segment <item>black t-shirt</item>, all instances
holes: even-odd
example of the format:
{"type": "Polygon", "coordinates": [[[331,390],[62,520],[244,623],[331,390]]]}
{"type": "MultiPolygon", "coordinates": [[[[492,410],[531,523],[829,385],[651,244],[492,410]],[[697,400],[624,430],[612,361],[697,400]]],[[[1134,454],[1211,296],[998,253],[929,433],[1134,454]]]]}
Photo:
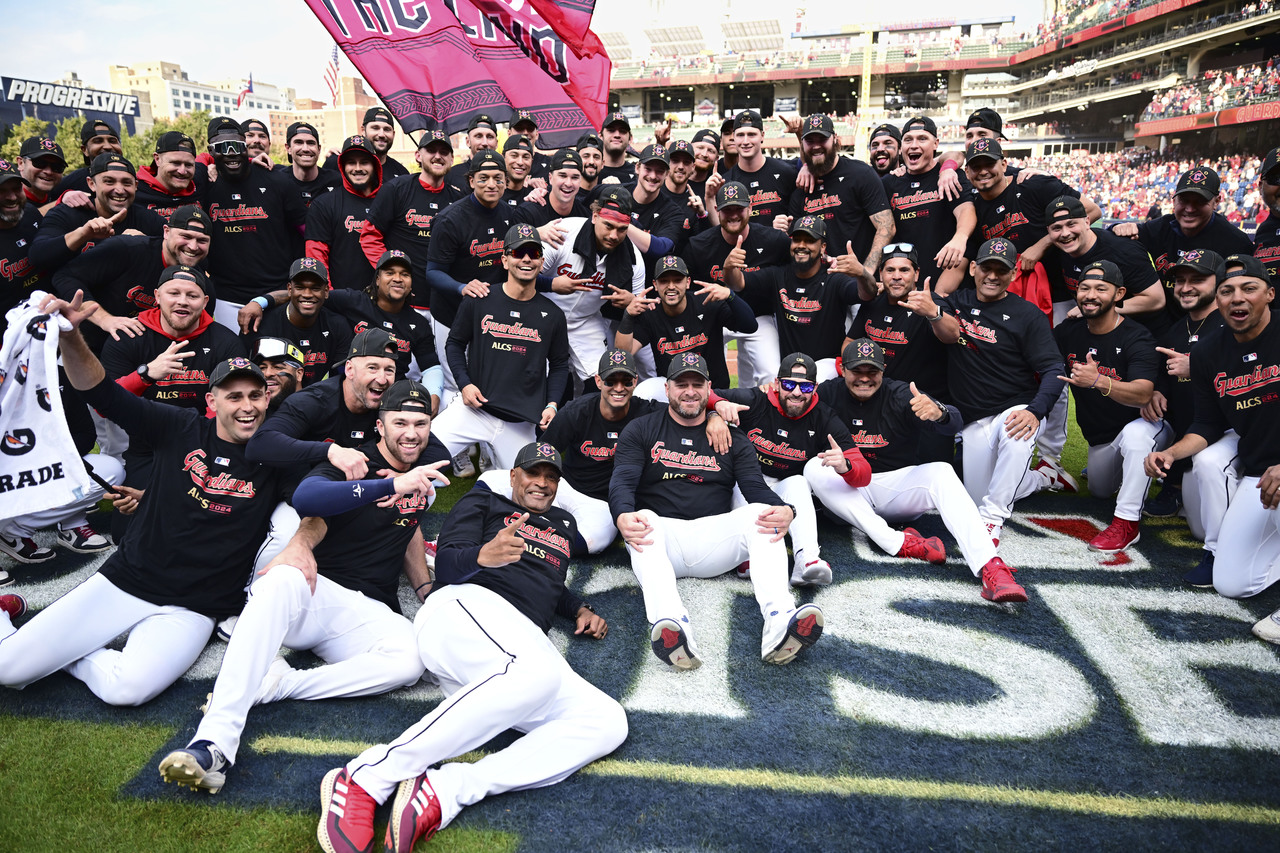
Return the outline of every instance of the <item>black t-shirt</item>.
{"type": "Polygon", "coordinates": [[[1263,262],[1273,283],[1280,281],[1280,216],[1272,214],[1261,224],[1257,226],[1254,242],[1254,256],[1263,262]]]}
{"type": "MultiPolygon", "coordinates": [[[[1164,362],[1160,362],[1156,390],[1164,394],[1167,401],[1165,419],[1171,426],[1178,437],[1184,435],[1194,418],[1191,376],[1179,377],[1171,376],[1164,367],[1164,362]]],[[[1183,353],[1190,353],[1196,344],[1224,325],[1222,314],[1215,307],[1201,320],[1195,321],[1185,312],[1181,319],[1174,321],[1159,339],[1159,345],[1183,353]]]]}
{"type": "Polygon", "coordinates": [[[344,374],[339,373],[289,396],[275,413],[270,415],[247,445],[247,452],[250,459],[281,467],[293,466],[303,463],[313,467],[327,460],[328,443],[355,448],[376,437],[375,425],[378,411],[352,412],[346,407],[343,395],[344,374]]]}
{"type": "Polygon", "coordinates": [[[305,388],[318,382],[344,361],[349,351],[353,335],[349,321],[325,307],[321,308],[314,325],[306,328],[298,327],[288,320],[289,308],[287,304],[269,309],[262,318],[258,332],[247,337],[246,341],[251,355],[259,337],[277,337],[292,341],[303,353],[306,361],[301,385],[305,388]]]}
{"type": "Polygon", "coordinates": [[[774,217],[788,212],[792,194],[795,190],[796,170],[791,164],[777,158],[766,156],[763,166],[755,172],[747,172],[742,167],[741,160],[724,174],[726,182],[737,181],[746,185],[751,199],[753,221],[771,227],[774,217]]]}
{"type": "MultiPolygon", "coordinates": [[[[158,377],[142,394],[143,398],[178,407],[190,408],[204,415],[207,407],[205,396],[209,389],[209,376],[217,364],[230,358],[247,356],[245,345],[235,333],[211,320],[206,312],[207,325],[199,334],[186,339],[189,343],[180,351],[193,353],[191,357],[183,361],[181,368],[165,377],[158,377]]],[[[140,365],[152,361],[173,343],[174,339],[156,330],[158,318],[150,322],[144,317],[145,332],[135,337],[121,335],[119,340],[108,339],[103,349],[101,359],[108,378],[115,380],[135,372],[140,365]]],[[[158,316],[158,309],[152,309],[148,316],[158,316]]]]}
{"type": "MultiPolygon", "coordinates": [[[[1080,199],[1080,193],[1055,177],[1037,174],[1021,182],[1011,178],[1005,190],[993,200],[984,200],[975,187],[965,198],[974,202],[977,224],[966,256],[974,258],[982,242],[1000,237],[1010,240],[1021,253],[1044,238],[1048,233],[1044,215],[1045,208],[1056,198],[1065,195],[1080,199]]],[[[1049,246],[1041,262],[1050,281],[1052,301],[1057,302],[1071,300],[1072,294],[1063,285],[1060,253],[1056,247],[1049,246]]]]}
{"type": "Polygon", "coordinates": [[[407,305],[397,312],[393,313],[382,310],[366,292],[352,290],[335,290],[330,292],[327,302],[328,307],[351,323],[353,335],[372,327],[378,327],[390,332],[396,337],[398,349],[397,368],[397,378],[405,378],[412,358],[416,358],[421,372],[439,364],[434,338],[429,321],[407,305]]]}
{"type": "Polygon", "coordinates": [[[153,604],[179,606],[217,619],[240,612],[255,556],[268,530],[270,517],[279,502],[290,498],[295,480],[288,471],[247,461],[244,445],[225,441],[216,435],[216,422],[200,411],[163,405],[137,398],[108,378],[83,394],[86,402],[154,449],[152,475],[134,520],[119,547],[102,566],[100,573],[123,591],[153,604]]]}
{"type": "MultiPolygon", "coordinates": [[[[1062,358],[1053,340],[1050,324],[1043,312],[1019,296],[1008,294],[994,302],[980,302],[973,290],[960,290],[946,298],[934,296],[943,311],[954,315],[960,323],[960,340],[948,348],[948,382],[951,396],[967,423],[1002,412],[1016,405],[1030,404],[1038,394],[1042,375],[1063,375],[1062,358]]],[[[1038,411],[1032,413],[1042,419],[1048,412],[1038,411]]]]}
{"type": "Polygon", "coordinates": [[[553,209],[549,203],[540,204],[536,202],[525,201],[514,210],[512,223],[522,222],[532,225],[537,229],[558,219],[564,219],[572,217],[583,217],[588,218],[592,215],[590,209],[585,201],[583,192],[579,192],[574,198],[571,210],[568,214],[562,216],[553,209]]]}
{"type": "Polygon", "coordinates": [[[445,181],[437,191],[424,187],[419,175],[407,175],[385,184],[376,197],[369,211],[368,219],[381,234],[387,249],[404,251],[409,257],[412,267],[412,295],[409,302],[415,307],[426,308],[430,306],[430,286],[426,276],[426,268],[433,222],[438,215],[451,204],[470,193],[445,181]]]}
{"type": "Polygon", "coordinates": [[[729,387],[729,376],[724,353],[724,329],[741,331],[728,302],[718,302],[707,305],[691,286],[687,292],[685,310],[672,317],[660,305],[635,317],[634,337],[636,341],[651,348],[655,361],[657,375],[665,376],[672,357],[685,352],[698,352],[707,360],[713,386],[729,387]]]}
{"type": "MultiPolygon", "coordinates": [[[[860,401],[850,393],[840,376],[819,384],[819,399],[834,410],[839,421],[848,431],[851,439],[871,466],[873,474],[897,470],[921,463],[918,448],[921,431],[935,428],[916,417],[910,406],[912,396],[908,383],[885,377],[880,388],[869,400],[860,401]]],[[[940,422],[936,429],[949,432],[940,422]]]]}
{"type": "Polygon", "coordinates": [[[1242,231],[1229,223],[1225,217],[1215,213],[1205,227],[1194,236],[1189,237],[1184,234],[1171,213],[1154,220],[1149,220],[1138,225],[1138,241],[1148,253],[1165,286],[1166,300],[1165,310],[1171,320],[1180,319],[1185,313],[1173,295],[1174,281],[1173,270],[1178,261],[1178,252],[1199,249],[1212,250],[1224,258],[1232,254],[1254,254],[1254,245],[1242,231]]]}
{"type": "Polygon", "coordinates": [[[209,186],[207,209],[215,225],[208,258],[210,273],[218,283],[219,298],[240,305],[275,289],[287,280],[291,264],[303,254],[303,232],[307,211],[290,179],[262,167],[252,167],[239,180],[223,174],[209,186]]]}
{"type": "Polygon", "coordinates": [[[598,172],[597,181],[597,186],[600,186],[605,178],[612,177],[617,178],[620,183],[624,185],[634,184],[636,179],[635,172],[635,161],[626,161],[622,166],[614,166],[602,165],[598,172]]]}
{"type": "MultiPolygon", "coordinates": [[[[406,551],[428,510],[428,501],[425,496],[401,495],[391,507],[378,506],[380,502],[371,502],[339,514],[326,517],[327,530],[323,539],[312,549],[318,572],[336,583],[383,603],[396,612],[400,612],[397,590],[406,551]]],[[[376,438],[357,448],[369,459],[369,471],[395,470],[379,451],[376,438]]],[[[346,482],[346,475],[326,460],[310,472],[299,487],[305,489],[306,479],[315,478],[337,482],[346,482]]],[[[437,461],[419,458],[414,467],[437,461]]]]}
{"type": "Polygon", "coordinates": [[[547,403],[562,399],[569,372],[569,347],[566,318],[560,308],[545,295],[536,294],[528,301],[516,300],[507,295],[502,286],[494,286],[486,297],[464,299],[446,344],[446,353],[458,387],[475,384],[489,401],[481,405],[483,410],[505,421],[539,423],[547,403]]]}
{"type": "MultiPolygon", "coordinates": [[[[659,189],[660,194],[685,214],[685,225],[681,240],[678,245],[678,250],[682,253],[691,237],[709,228],[709,218],[705,215],[699,216],[693,207],[689,205],[689,192],[678,193],[670,190],[665,183],[659,189]]],[[[698,196],[701,200],[702,196],[700,192],[698,196]]]]}
{"type": "MultiPolygon", "coordinates": [[[[485,208],[472,193],[446,208],[433,221],[427,261],[446,270],[449,277],[463,286],[474,279],[496,286],[506,280],[506,272],[501,263],[505,234],[512,221],[511,208],[500,203],[493,209],[485,208]]],[[[453,325],[462,297],[460,293],[451,290],[433,289],[430,302],[433,318],[449,328],[453,325]]]]}
{"type": "Polygon", "coordinates": [[[615,451],[621,431],[635,419],[664,408],[665,404],[636,397],[632,398],[626,415],[620,421],[608,421],[600,413],[600,396],[598,392],[573,399],[558,413],[542,436],[542,441],[549,443],[561,452],[564,462],[563,476],[574,489],[596,499],[607,501],[615,451]]]}
{"type": "MultiPolygon", "coordinates": [[[[962,190],[956,200],[948,200],[940,190],[941,163],[924,173],[898,176],[888,173],[881,178],[893,213],[896,227],[893,242],[909,242],[915,245],[919,263],[919,282],[921,286],[927,277],[937,286],[941,272],[934,260],[938,252],[955,236],[957,224],[956,211],[964,204],[971,203],[969,192],[972,188],[963,172],[956,170],[962,190]]],[[[829,247],[829,253],[834,254],[844,249],[829,247]]]]}
{"type": "MultiPolygon", "coordinates": [[[[1191,352],[1191,384],[1194,397],[1194,422],[1188,430],[1213,443],[1228,429],[1234,429],[1240,437],[1238,451],[1244,476],[1260,477],[1268,467],[1280,463],[1280,324],[1273,313],[1266,328],[1252,341],[1240,343],[1226,326],[1203,337],[1191,352]]],[[[1258,500],[1257,492],[1245,496],[1245,500],[1258,500]]]]}
{"type": "MultiPolygon", "coordinates": [[[[689,218],[693,214],[686,206],[682,208],[660,192],[648,203],[634,202],[631,213],[632,224],[651,235],[671,239],[673,246],[671,253],[679,254],[690,232],[689,218]]],[[[646,280],[651,280],[658,256],[651,250],[644,255],[646,274],[646,280]]],[[[636,188],[633,184],[627,187],[634,195],[636,188]]]]}
{"type": "Polygon", "coordinates": [[[287,178],[291,185],[295,188],[304,207],[309,207],[315,199],[341,187],[342,181],[341,173],[337,169],[320,168],[315,179],[308,181],[299,180],[294,174],[291,165],[279,164],[274,167],[273,171],[287,178]]]}
{"type": "Polygon", "coordinates": [[[826,243],[829,254],[834,256],[846,252],[846,243],[851,242],[856,256],[865,259],[874,241],[875,229],[870,220],[872,215],[889,209],[888,199],[879,176],[868,164],[840,155],[832,171],[821,177],[814,177],[814,188],[807,193],[796,191],[792,195],[789,207],[789,214],[797,218],[804,215],[822,215],[826,224],[826,243]]]}
{"type": "Polygon", "coordinates": [[[368,286],[373,279],[374,269],[360,246],[360,234],[367,220],[375,197],[353,194],[343,186],[318,198],[306,210],[306,241],[324,243],[328,249],[329,284],[334,290],[349,289],[358,291],[368,286]]]}
{"type": "MultiPolygon", "coordinates": [[[[41,223],[30,248],[31,262],[44,273],[51,273],[74,258],[81,252],[87,251],[96,244],[92,241],[88,242],[79,252],[68,248],[65,243],[65,235],[76,230],[98,216],[96,209],[81,208],[58,204],[50,210],[41,223]]],[[[136,230],[147,236],[156,237],[162,236],[165,221],[154,212],[136,203],[130,207],[124,219],[113,227],[113,235],[123,235],[126,230],[136,230]]]]}
{"type": "Polygon", "coordinates": [[[523,203],[528,195],[533,191],[533,187],[527,185],[519,189],[509,187],[504,192],[501,203],[506,205],[514,210],[523,203]]]}
{"type": "Polygon", "coordinates": [[[847,307],[861,303],[858,281],[845,275],[828,271],[819,263],[817,274],[807,279],[798,278],[791,267],[770,267],[745,275],[745,292],[750,294],[749,298],[766,304],[772,299],[778,328],[780,352],[784,354],[803,352],[816,360],[838,357],[845,337],[847,307]]]}
{"type": "Polygon", "coordinates": [[[648,508],[661,517],[690,520],[727,513],[732,509],[733,489],[736,484],[747,502],[776,506],[784,502],[765,484],[753,446],[749,442],[735,441],[727,453],[721,454],[712,447],[706,436],[705,423],[692,426],[679,425],[665,406],[660,411],[636,419],[621,432],[614,459],[614,472],[609,491],[610,511],[615,519],[624,513],[648,508]]]}
{"type": "MultiPolygon", "coordinates": [[[[723,263],[736,244],[726,241],[721,228],[710,228],[691,239],[683,254],[693,280],[724,284],[723,263]]],[[[751,223],[743,247],[748,259],[744,272],[749,273],[768,267],[784,266],[790,263],[790,240],[788,236],[770,226],[751,223]]],[[[757,315],[774,315],[774,300],[770,294],[764,301],[744,290],[739,295],[746,299],[757,315]]]]}
{"type": "Polygon", "coordinates": [[[908,383],[914,381],[921,391],[939,400],[951,401],[947,380],[947,350],[932,331],[929,321],[900,304],[894,305],[890,303],[886,294],[882,293],[861,308],[849,333],[852,338],[866,337],[880,344],[884,350],[886,358],[885,376],[908,383]]]}
{"type": "Polygon", "coordinates": [[[1069,318],[1054,328],[1054,336],[1064,360],[1065,375],[1069,375],[1074,363],[1084,363],[1090,354],[1099,366],[1099,387],[1088,389],[1071,386],[1077,423],[1090,446],[1110,444],[1127,424],[1139,416],[1137,408],[1120,404],[1109,396],[1101,396],[1108,382],[1146,380],[1155,383],[1163,363],[1163,357],[1155,351],[1156,341],[1139,323],[1123,320],[1110,332],[1100,335],[1091,334],[1085,318],[1069,318]]]}
{"type": "Polygon", "coordinates": [[[452,583],[475,584],[495,592],[544,632],[548,631],[555,613],[573,619],[582,602],[564,587],[573,540],[577,533],[577,524],[572,515],[553,505],[542,513],[532,513],[517,532],[527,543],[522,557],[516,562],[496,568],[478,566],[479,549],[528,510],[487,489],[474,489],[459,499],[444,522],[437,543],[437,568],[456,555],[465,574],[456,580],[440,571],[432,590],[433,595],[452,583]]]}
{"type": "Polygon", "coordinates": [[[816,400],[809,410],[797,418],[787,417],[776,405],[776,394],[755,388],[715,390],[717,395],[732,402],[750,406],[739,413],[740,426],[754,447],[763,474],[779,479],[803,474],[805,463],[830,448],[829,435],[835,439],[843,452],[854,448],[853,441],[834,411],[820,400],[816,400]]]}
{"type": "MultiPolygon", "coordinates": [[[[1084,269],[1094,261],[1109,260],[1118,266],[1123,277],[1127,297],[1142,293],[1150,286],[1161,287],[1161,280],[1144,248],[1138,242],[1116,236],[1108,231],[1095,229],[1096,240],[1094,246],[1078,258],[1059,251],[1064,284],[1073,297],[1084,269]]],[[[1129,317],[1150,329],[1161,330],[1168,325],[1166,312],[1162,310],[1129,317]]]]}
{"type": "Polygon", "coordinates": [[[29,250],[43,219],[36,206],[28,204],[24,209],[22,218],[14,228],[0,229],[0,336],[6,327],[5,314],[42,285],[46,277],[43,271],[38,269],[29,257],[29,250]]]}

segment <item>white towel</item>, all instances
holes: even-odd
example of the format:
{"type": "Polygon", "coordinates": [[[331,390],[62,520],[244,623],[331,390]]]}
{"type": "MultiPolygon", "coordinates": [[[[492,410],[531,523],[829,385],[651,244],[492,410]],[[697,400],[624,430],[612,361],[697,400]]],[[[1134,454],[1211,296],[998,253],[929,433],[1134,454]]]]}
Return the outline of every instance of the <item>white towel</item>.
{"type": "Polygon", "coordinates": [[[8,326],[0,350],[0,521],[64,505],[84,497],[91,483],[70,434],[64,414],[57,373],[58,339],[61,332],[71,330],[70,323],[58,314],[42,315],[37,308],[47,295],[39,289],[5,315],[8,326]]]}

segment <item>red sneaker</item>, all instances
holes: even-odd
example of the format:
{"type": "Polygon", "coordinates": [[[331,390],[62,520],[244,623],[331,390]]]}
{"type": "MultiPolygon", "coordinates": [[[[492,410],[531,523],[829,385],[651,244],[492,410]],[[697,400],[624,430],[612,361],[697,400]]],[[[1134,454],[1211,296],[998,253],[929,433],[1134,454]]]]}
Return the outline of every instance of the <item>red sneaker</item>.
{"type": "Polygon", "coordinates": [[[1088,544],[1088,548],[1093,551],[1103,553],[1117,553],[1140,540],[1140,526],[1138,521],[1132,521],[1113,517],[1112,521],[1108,527],[1092,539],[1088,544]]]}
{"type": "Polygon", "coordinates": [[[430,839],[440,827],[442,813],[439,801],[425,773],[412,780],[407,780],[400,783],[393,801],[391,817],[388,823],[383,850],[397,853],[410,853],[417,841],[430,839]]]}
{"type": "Polygon", "coordinates": [[[360,786],[350,779],[345,766],[328,771],[322,782],[321,791],[322,811],[317,831],[317,837],[322,849],[329,853],[370,853],[373,848],[373,822],[376,803],[360,786]]]}
{"type": "Polygon", "coordinates": [[[1041,473],[1049,482],[1049,490],[1054,491],[1060,491],[1072,494],[1078,493],[1079,487],[1077,481],[1061,467],[1059,463],[1046,459],[1037,463],[1032,470],[1041,473]]]}
{"type": "Polygon", "coordinates": [[[750,575],[750,560],[741,563],[736,567],[735,572],[738,578],[743,579],[749,579],[750,575]]]}
{"type": "Polygon", "coordinates": [[[11,620],[15,621],[27,612],[27,603],[24,597],[19,594],[8,594],[0,595],[0,610],[8,614],[11,620]]]}
{"type": "Polygon", "coordinates": [[[900,557],[924,560],[932,564],[943,564],[946,560],[945,546],[938,537],[923,538],[915,528],[908,527],[904,531],[905,537],[903,545],[895,556],[900,557]]]}
{"type": "Polygon", "coordinates": [[[996,602],[1024,602],[1028,601],[1026,591],[1014,580],[1012,573],[1016,570],[1009,566],[1000,557],[994,557],[983,568],[981,573],[982,583],[981,594],[983,598],[996,602]]]}

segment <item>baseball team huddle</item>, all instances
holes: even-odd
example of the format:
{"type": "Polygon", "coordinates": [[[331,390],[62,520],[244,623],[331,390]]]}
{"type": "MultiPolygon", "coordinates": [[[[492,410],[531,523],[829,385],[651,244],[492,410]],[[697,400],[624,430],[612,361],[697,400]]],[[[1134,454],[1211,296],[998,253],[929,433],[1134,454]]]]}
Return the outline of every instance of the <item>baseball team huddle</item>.
{"type": "MultiPolygon", "coordinates": [[[[24,486],[19,458],[48,434],[65,434],[95,484],[56,508],[0,520],[0,552],[22,565],[56,558],[33,534],[56,527],[56,545],[81,553],[113,550],[94,575],[31,617],[21,594],[0,594],[0,684],[19,689],[61,669],[112,705],[144,704],[182,677],[214,637],[227,641],[221,668],[191,743],[160,761],[163,779],[216,794],[230,779],[250,708],[266,702],[379,695],[429,678],[447,698],[392,742],[374,746],[323,777],[318,841],[326,851],[372,850],[374,809],[391,803],[384,849],[408,851],[487,795],[555,784],[627,739],[624,708],[572,670],[547,634],[558,616],[577,638],[605,639],[608,622],[565,584],[570,560],[623,543],[642,593],[653,655],[674,672],[699,668],[698,614],[686,608],[676,579],[736,573],[751,583],[761,615],[761,662],[787,665],[823,636],[824,611],[796,596],[857,569],[823,560],[817,514],[858,529],[888,555],[941,565],[946,545],[904,524],[936,511],[988,601],[1028,601],[998,545],[1017,501],[1040,491],[1088,491],[1115,504],[1112,521],[1086,547],[1110,555],[1139,542],[1142,517],[1183,515],[1205,552],[1183,580],[1235,599],[1259,594],[1280,576],[1280,330],[1270,322],[1280,248],[1280,160],[1270,151],[1258,179],[1271,215],[1253,241],[1215,212],[1222,188],[1214,170],[1196,166],[1180,176],[1167,216],[1101,228],[1099,207],[1052,175],[1006,163],[1000,115],[986,108],[968,117],[964,152],[940,152],[937,126],[927,116],[873,129],[867,163],[849,156],[827,115],[781,120],[800,145],[795,161],[766,155],[763,117],[750,109],[683,142],[666,127],[636,152],[628,119],[617,112],[571,147],[541,152],[535,112],[515,111],[500,151],[497,122],[483,113],[472,118],[461,163],[443,132],[421,134],[415,174],[390,157],[395,119],[376,106],[359,133],[325,155],[316,128],[300,121],[287,128],[288,165],[272,165],[265,123],[213,118],[204,152],[179,131],[160,135],[151,164],[130,164],[110,123],[89,120],[82,134],[85,167],[72,173],[53,140],[27,139],[16,162],[0,161],[1,415],[11,417],[30,392],[35,429],[6,431],[1,487],[24,486]],[[482,471],[428,542],[421,528],[440,487],[482,471]],[[1084,473],[1063,468],[1069,397],[1089,455],[1084,473]],[[47,339],[61,393],[40,396],[30,381],[47,339]],[[524,736],[475,762],[450,761],[511,728],[524,736]],[[422,603],[411,623],[401,612],[402,576],[422,603]],[[110,501],[110,540],[88,520],[102,500],[110,501]],[[323,665],[294,668],[280,650],[311,650],[323,665]]],[[[1280,644],[1280,611],[1253,627],[1261,639],[1280,644]]]]}

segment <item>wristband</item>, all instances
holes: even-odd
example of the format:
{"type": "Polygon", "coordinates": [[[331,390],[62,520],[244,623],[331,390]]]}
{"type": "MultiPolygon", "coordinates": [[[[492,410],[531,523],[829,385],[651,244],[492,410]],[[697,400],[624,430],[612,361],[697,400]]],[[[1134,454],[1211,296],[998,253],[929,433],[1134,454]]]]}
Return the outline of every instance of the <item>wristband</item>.
{"type": "Polygon", "coordinates": [[[550,402],[543,408],[550,408],[554,409],[558,412],[558,404],[554,402],[550,402]]]}
{"type": "Polygon", "coordinates": [[[265,296],[259,296],[250,301],[259,305],[259,306],[264,312],[271,306],[271,301],[265,296]]]}
{"type": "Polygon", "coordinates": [[[622,319],[619,323],[618,332],[627,335],[633,334],[635,323],[635,316],[628,311],[624,310],[622,319]]]}
{"type": "Polygon", "coordinates": [[[951,170],[958,170],[960,164],[956,161],[949,159],[944,161],[941,165],[940,171],[951,170]]]}

